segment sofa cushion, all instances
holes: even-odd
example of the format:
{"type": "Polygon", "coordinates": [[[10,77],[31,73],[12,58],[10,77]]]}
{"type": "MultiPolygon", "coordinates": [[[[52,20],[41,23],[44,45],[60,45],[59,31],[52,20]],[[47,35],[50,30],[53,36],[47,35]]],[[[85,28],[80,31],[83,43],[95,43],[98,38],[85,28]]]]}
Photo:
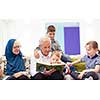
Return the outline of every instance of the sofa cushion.
{"type": "MultiPolygon", "coordinates": [[[[74,64],[74,66],[77,70],[79,72],[83,71],[85,68],[85,63],[83,62],[81,62],[77,64],[74,64]]],[[[78,60],[78,58],[74,57],[70,59],[73,61],[71,62],[78,60]]]]}

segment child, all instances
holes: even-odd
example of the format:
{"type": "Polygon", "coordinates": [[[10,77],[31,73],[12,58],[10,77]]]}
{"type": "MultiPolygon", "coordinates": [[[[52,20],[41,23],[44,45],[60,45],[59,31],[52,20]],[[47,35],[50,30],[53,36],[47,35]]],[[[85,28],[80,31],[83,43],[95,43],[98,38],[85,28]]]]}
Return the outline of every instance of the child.
{"type": "MultiPolygon", "coordinates": [[[[69,62],[71,62],[71,60],[69,56],[63,53],[62,49],[61,51],[61,47],[58,42],[58,41],[55,40],[55,33],[56,35],[55,31],[56,33],[56,29],[53,25],[49,25],[51,26],[48,26],[47,31],[47,35],[46,33],[47,37],[49,37],[51,41],[51,52],[55,51],[59,51],[60,55],[61,55],[61,59],[64,63],[69,62]]],[[[34,50],[34,54],[35,58],[39,58],[39,56],[40,56],[38,52],[39,52],[40,48],[38,47],[34,50]]]]}
{"type": "Polygon", "coordinates": [[[71,66],[77,63],[81,62],[85,62],[86,64],[86,69],[84,70],[80,73],[71,73],[70,75],[75,79],[87,79],[88,77],[88,80],[91,76],[93,79],[93,80],[97,80],[100,79],[100,56],[96,53],[99,51],[98,48],[98,43],[95,41],[89,41],[88,44],[87,42],[85,46],[87,54],[82,58],[76,61],[69,64],[67,65],[71,66]]]}
{"type": "Polygon", "coordinates": [[[5,55],[7,60],[6,69],[6,73],[5,71],[6,75],[6,76],[5,80],[7,77],[7,80],[29,80],[28,73],[27,71],[26,73],[26,69],[25,64],[23,59],[23,55],[20,49],[21,46],[19,41],[15,39],[10,39],[7,44],[5,50],[5,55]]]}
{"type": "Polygon", "coordinates": [[[51,64],[65,64],[65,66],[63,72],[64,75],[70,73],[71,68],[70,70],[70,68],[66,63],[62,62],[60,58],[61,58],[61,53],[58,51],[54,51],[52,54],[50,61],[51,64]]]}

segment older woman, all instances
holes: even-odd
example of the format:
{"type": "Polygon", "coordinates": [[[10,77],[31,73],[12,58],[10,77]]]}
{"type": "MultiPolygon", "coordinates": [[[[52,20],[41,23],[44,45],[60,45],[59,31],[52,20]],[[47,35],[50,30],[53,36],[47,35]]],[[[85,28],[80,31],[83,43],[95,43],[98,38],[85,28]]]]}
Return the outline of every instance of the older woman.
{"type": "Polygon", "coordinates": [[[31,70],[32,79],[41,79],[39,80],[44,79],[51,79],[54,80],[61,79],[65,78],[63,77],[62,73],[61,73],[57,71],[53,68],[47,71],[48,70],[46,70],[42,72],[37,72],[36,69],[36,62],[38,61],[43,62],[50,63],[51,55],[50,48],[51,50],[51,42],[49,38],[48,37],[44,37],[42,38],[41,38],[39,42],[40,51],[39,54],[40,56],[37,60],[34,56],[31,60],[31,65],[30,72],[31,70]]]}
{"type": "Polygon", "coordinates": [[[23,57],[22,59],[23,56],[20,50],[20,46],[21,46],[19,41],[18,41],[15,39],[10,39],[7,44],[6,46],[5,55],[7,60],[6,69],[6,75],[9,77],[6,79],[11,80],[16,79],[21,80],[30,79],[27,77],[27,73],[25,67],[23,57]]]}

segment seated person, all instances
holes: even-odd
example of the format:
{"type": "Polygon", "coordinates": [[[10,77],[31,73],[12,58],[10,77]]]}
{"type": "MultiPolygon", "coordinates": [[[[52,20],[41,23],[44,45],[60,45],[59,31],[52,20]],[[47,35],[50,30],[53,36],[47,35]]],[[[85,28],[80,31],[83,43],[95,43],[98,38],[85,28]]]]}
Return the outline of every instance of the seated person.
{"type": "MultiPolygon", "coordinates": [[[[49,37],[51,41],[51,52],[55,51],[59,51],[61,56],[61,60],[65,63],[67,62],[71,62],[71,60],[69,56],[64,54],[61,49],[60,45],[59,45],[58,41],[55,40],[55,32],[56,30],[54,26],[52,25],[50,25],[49,27],[48,25],[47,34],[46,33],[47,37],[49,37]]],[[[39,53],[37,52],[41,49],[38,47],[34,50],[34,56],[37,58],[39,58],[39,53]]]]}
{"type": "Polygon", "coordinates": [[[69,67],[66,63],[62,62],[60,58],[61,58],[60,52],[58,51],[54,51],[52,54],[50,61],[51,64],[65,64],[63,71],[63,75],[69,74],[71,72],[71,68],[73,68],[73,66],[71,66],[69,67]]]}
{"type": "Polygon", "coordinates": [[[0,59],[0,78],[4,77],[3,76],[3,71],[1,67],[2,59],[1,57],[0,59]]]}
{"type": "Polygon", "coordinates": [[[80,59],[69,64],[67,65],[72,66],[74,64],[81,62],[85,62],[86,64],[86,70],[81,71],[83,72],[77,73],[76,72],[69,74],[75,79],[88,79],[86,78],[90,79],[93,78],[91,79],[96,80],[100,79],[100,56],[97,54],[98,50],[98,43],[95,41],[89,41],[88,44],[87,42],[85,46],[87,54],[83,57],[80,59]]]}
{"type": "Polygon", "coordinates": [[[6,73],[5,73],[8,81],[9,80],[28,80],[29,79],[27,75],[29,74],[26,72],[25,63],[23,59],[23,56],[20,50],[20,48],[21,46],[19,41],[15,39],[10,39],[7,44],[6,46],[5,53],[6,58],[7,62],[6,67],[6,73]]]}
{"type": "Polygon", "coordinates": [[[61,74],[59,71],[57,71],[53,68],[49,70],[44,69],[43,72],[37,72],[36,69],[36,62],[39,62],[37,61],[42,62],[50,63],[51,62],[52,64],[51,59],[51,52],[50,51],[51,47],[51,43],[49,38],[47,37],[43,37],[45,38],[41,38],[39,42],[39,49],[40,47],[39,54],[39,58],[38,59],[34,57],[31,58],[31,63],[30,72],[32,76],[31,78],[37,80],[35,79],[39,80],[43,80],[48,79],[55,80],[59,79],[58,80],[64,79],[63,74],[62,76],[62,72],[61,74]]]}

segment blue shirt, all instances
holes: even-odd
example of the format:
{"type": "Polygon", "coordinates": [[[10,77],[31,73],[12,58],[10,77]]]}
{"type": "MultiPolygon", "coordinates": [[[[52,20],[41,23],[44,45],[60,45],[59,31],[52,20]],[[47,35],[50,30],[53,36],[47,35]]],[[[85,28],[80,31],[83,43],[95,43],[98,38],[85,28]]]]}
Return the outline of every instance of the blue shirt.
{"type": "Polygon", "coordinates": [[[96,54],[94,57],[90,58],[90,57],[86,55],[82,58],[81,57],[81,62],[85,62],[86,64],[86,69],[94,69],[96,65],[100,65],[100,56],[96,54]]]}

